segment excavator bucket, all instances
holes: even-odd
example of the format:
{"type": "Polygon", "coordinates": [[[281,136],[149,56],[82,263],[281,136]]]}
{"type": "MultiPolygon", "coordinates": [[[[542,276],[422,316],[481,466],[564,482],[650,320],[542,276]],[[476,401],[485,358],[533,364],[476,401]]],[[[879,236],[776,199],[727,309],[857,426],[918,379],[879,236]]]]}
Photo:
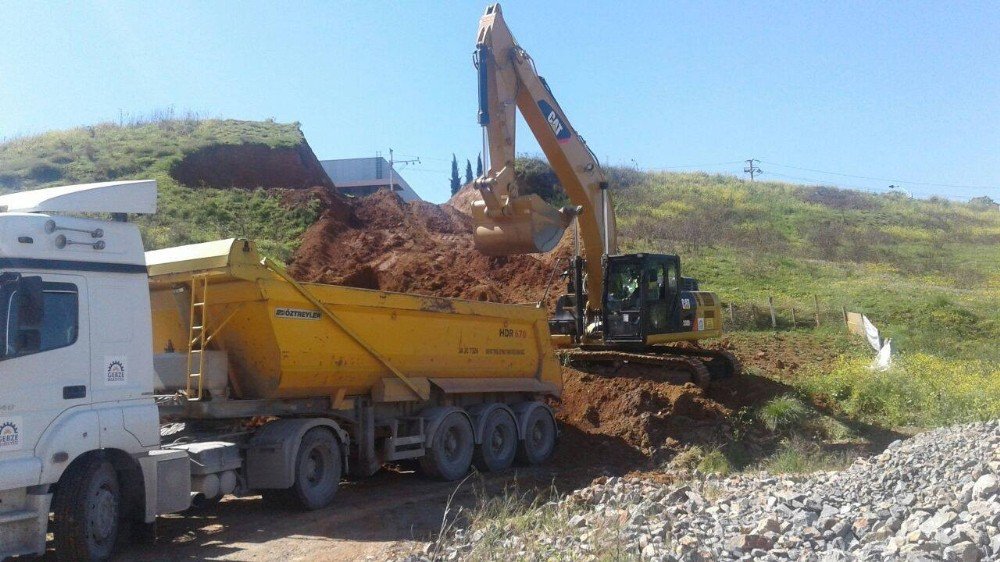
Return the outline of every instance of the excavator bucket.
{"type": "Polygon", "coordinates": [[[473,202],[472,213],[474,224],[474,238],[476,249],[485,254],[494,256],[548,252],[557,245],[572,218],[548,204],[537,195],[528,195],[509,199],[502,214],[495,216],[488,212],[485,201],[473,202]]]}

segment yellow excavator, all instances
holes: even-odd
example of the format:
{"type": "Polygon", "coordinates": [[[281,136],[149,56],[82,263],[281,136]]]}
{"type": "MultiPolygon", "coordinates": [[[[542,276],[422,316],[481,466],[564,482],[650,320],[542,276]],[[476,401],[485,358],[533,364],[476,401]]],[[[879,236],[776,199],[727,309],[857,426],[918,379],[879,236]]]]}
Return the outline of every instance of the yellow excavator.
{"type": "Polygon", "coordinates": [[[484,174],[473,182],[482,199],[472,205],[476,249],[490,256],[548,252],[554,249],[567,229],[576,221],[574,258],[564,275],[568,280],[567,293],[559,297],[550,327],[556,347],[566,349],[571,361],[606,361],[657,364],[669,369],[687,371],[698,385],[740,373],[739,363],[730,352],[702,348],[697,341],[722,335],[722,312],[717,294],[698,290],[698,281],[682,276],[680,258],[675,255],[643,253],[618,254],[615,219],[608,180],[595,155],[572,126],[528,54],[517,42],[506,24],[499,4],[490,5],[480,20],[474,61],[478,72],[479,94],[478,120],[483,130],[484,174]],[[573,205],[557,209],[535,194],[520,194],[514,171],[516,110],[520,111],[573,205]]]}

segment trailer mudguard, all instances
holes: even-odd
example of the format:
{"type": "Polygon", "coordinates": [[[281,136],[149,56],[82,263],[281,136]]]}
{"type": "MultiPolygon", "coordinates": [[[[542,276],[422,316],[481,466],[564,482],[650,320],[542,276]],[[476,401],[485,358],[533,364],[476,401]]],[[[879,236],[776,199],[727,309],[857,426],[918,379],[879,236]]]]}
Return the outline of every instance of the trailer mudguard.
{"type": "Polygon", "coordinates": [[[271,422],[259,429],[250,440],[247,455],[246,475],[248,487],[252,489],[287,489],[294,484],[294,464],[303,435],[314,427],[327,427],[334,433],[340,444],[344,475],[348,471],[349,436],[334,420],[326,418],[312,418],[310,419],[282,419],[271,422]]]}

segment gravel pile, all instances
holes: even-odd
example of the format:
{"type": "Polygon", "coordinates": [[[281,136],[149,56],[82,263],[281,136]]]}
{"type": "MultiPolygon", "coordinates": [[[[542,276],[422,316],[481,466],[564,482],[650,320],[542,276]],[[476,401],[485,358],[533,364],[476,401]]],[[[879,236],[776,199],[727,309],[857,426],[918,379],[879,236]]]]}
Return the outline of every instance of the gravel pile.
{"type": "MultiPolygon", "coordinates": [[[[879,456],[856,460],[847,470],[798,477],[778,476],[761,473],[689,481],[681,485],[664,485],[641,479],[611,478],[561,499],[558,506],[571,516],[558,534],[531,538],[512,536],[503,544],[515,558],[519,552],[531,558],[548,551],[569,558],[584,558],[601,550],[594,540],[606,540],[611,527],[628,557],[646,560],[810,560],[833,561],[858,560],[1000,560],[1000,420],[929,431],[905,441],[895,442],[879,456]]],[[[472,547],[473,537],[460,538],[445,548],[445,557],[459,558],[472,547]]]]}

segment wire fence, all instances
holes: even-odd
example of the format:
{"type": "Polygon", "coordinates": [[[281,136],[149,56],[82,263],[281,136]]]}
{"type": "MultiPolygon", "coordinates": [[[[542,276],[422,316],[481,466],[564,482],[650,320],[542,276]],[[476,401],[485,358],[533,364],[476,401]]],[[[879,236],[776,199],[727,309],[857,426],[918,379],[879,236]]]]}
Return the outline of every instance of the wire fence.
{"type": "Polygon", "coordinates": [[[729,330],[784,330],[800,328],[816,328],[826,326],[846,326],[848,308],[841,303],[827,302],[813,294],[812,299],[800,300],[793,300],[785,298],[768,297],[763,299],[732,300],[723,302],[724,327],[729,330]]]}

